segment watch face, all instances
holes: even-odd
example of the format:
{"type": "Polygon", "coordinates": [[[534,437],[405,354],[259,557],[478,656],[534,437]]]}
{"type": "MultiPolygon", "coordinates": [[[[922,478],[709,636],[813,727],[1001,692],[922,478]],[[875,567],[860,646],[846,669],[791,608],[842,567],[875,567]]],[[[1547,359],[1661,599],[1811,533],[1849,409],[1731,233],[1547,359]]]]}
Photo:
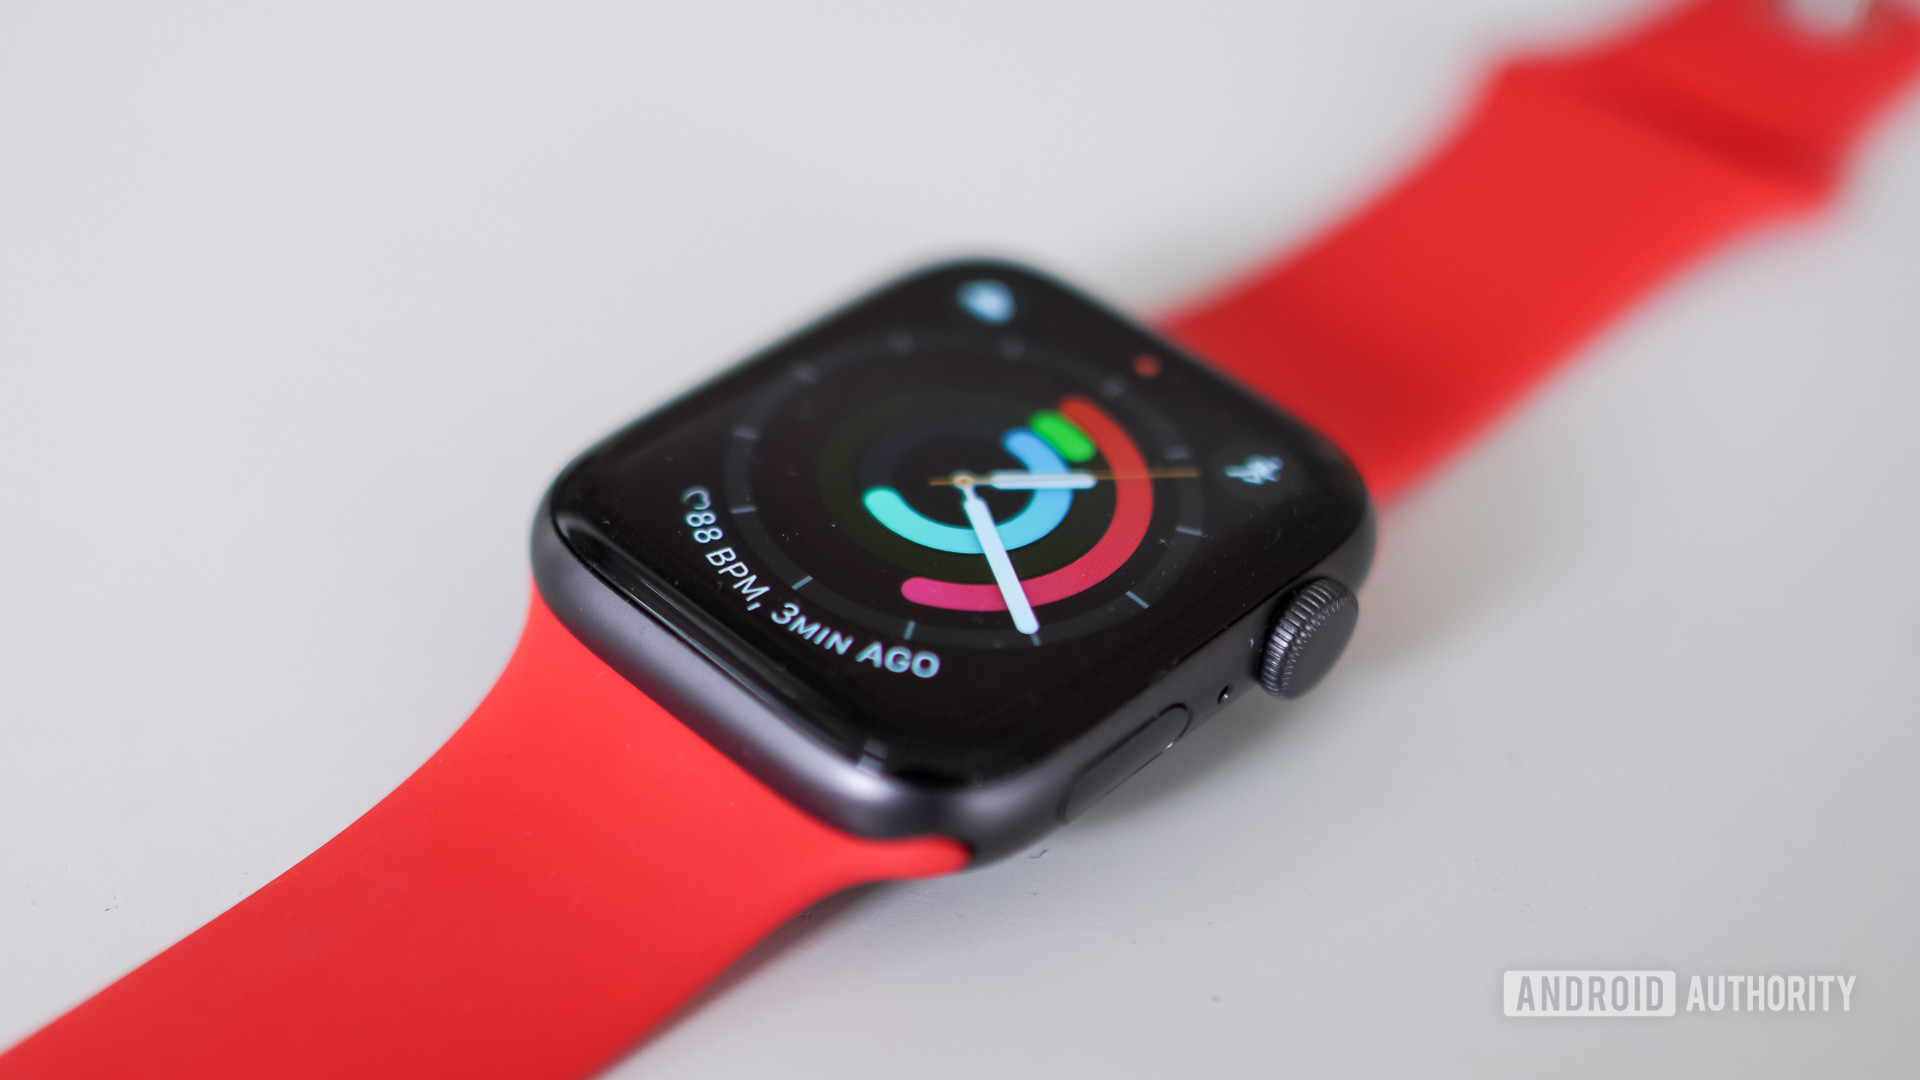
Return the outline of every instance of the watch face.
{"type": "Polygon", "coordinates": [[[1081,735],[1218,632],[1325,557],[1359,526],[1366,497],[1350,464],[1314,433],[1134,324],[1033,272],[1000,263],[965,263],[922,273],[854,305],[604,441],[563,475],[552,501],[558,531],[589,566],[815,735],[868,767],[935,782],[977,783],[1016,771],[1081,735]]]}

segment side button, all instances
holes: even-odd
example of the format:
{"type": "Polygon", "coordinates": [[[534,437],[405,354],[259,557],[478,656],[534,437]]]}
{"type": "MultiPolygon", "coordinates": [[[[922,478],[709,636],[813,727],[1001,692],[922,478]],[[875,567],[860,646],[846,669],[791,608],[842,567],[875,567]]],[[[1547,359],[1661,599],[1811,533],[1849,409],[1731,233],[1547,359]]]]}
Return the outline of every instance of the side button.
{"type": "Polygon", "coordinates": [[[1164,710],[1087,768],[1068,790],[1059,810],[1059,817],[1064,822],[1072,819],[1173,745],[1187,731],[1190,715],[1188,709],[1180,704],[1164,710]]]}

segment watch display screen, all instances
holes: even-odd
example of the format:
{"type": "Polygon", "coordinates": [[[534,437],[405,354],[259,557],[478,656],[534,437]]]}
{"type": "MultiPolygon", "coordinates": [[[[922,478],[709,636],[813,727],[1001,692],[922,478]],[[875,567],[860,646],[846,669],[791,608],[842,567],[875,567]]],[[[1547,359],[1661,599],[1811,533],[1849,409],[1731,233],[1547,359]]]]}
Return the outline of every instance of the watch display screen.
{"type": "Polygon", "coordinates": [[[581,559],[830,746],[870,767],[946,783],[980,782],[1017,770],[1076,737],[1331,551],[1358,526],[1366,497],[1345,458],[1301,425],[1134,324],[1045,278],[1004,263],[938,267],[861,301],[609,438],[568,469],[552,496],[556,527],[581,559]]]}

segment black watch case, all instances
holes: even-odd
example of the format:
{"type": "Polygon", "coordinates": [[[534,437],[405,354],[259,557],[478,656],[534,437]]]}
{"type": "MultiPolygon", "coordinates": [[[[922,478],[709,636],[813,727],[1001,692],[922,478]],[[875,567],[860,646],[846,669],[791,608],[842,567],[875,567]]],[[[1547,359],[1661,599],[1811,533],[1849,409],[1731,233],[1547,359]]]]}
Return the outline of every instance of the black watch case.
{"type": "Polygon", "coordinates": [[[974,260],[936,265],[882,288],[618,431],[577,458],[550,487],[531,530],[535,583],[552,612],[594,653],[770,788],[827,823],[865,838],[950,835],[985,862],[1014,853],[1069,819],[1260,682],[1276,616],[1307,584],[1324,578],[1357,592],[1374,554],[1374,511],[1352,463],[1309,428],[1160,337],[1038,272],[1005,261],[974,260]],[[1039,623],[1026,633],[1001,599],[986,536],[966,505],[979,500],[1039,623]]]}

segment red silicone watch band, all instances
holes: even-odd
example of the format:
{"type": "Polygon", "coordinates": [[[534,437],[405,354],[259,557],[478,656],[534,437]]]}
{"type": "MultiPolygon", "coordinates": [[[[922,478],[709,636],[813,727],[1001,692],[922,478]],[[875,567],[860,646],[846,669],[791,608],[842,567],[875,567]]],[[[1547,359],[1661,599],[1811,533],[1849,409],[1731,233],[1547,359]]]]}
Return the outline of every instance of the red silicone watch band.
{"type": "Polygon", "coordinates": [[[1413,174],[1300,252],[1260,270],[1168,319],[1169,332],[1324,432],[1353,456],[1377,497],[1391,497],[1455,450],[1607,320],[1682,266],[1748,227],[1816,206],[1831,192],[1847,151],[1869,119],[1895,96],[1920,62],[1920,29],[1912,12],[1880,3],[1854,32],[1826,38],[1799,28],[1767,0],[1707,0],[1678,8],[1599,50],[1509,65],[1498,73],[1463,127],[1413,174]]]}
{"type": "Polygon", "coordinates": [[[408,781],[327,845],[224,914],[0,1057],[3,1080],[303,1078],[509,1078],[572,1080],[600,1069],[761,938],[804,907],[851,884],[952,872],[968,861],[963,847],[943,837],[876,842],[839,833],[791,805],[703,741],[573,639],[536,595],[519,646],[498,683],[465,725],[408,781]]]}
{"type": "MultiPolygon", "coordinates": [[[[520,646],[498,684],[465,726],[404,785],[329,844],[228,912],[0,1057],[0,1080],[456,1077],[568,1080],[601,1068],[765,934],[809,903],[855,883],[955,871],[968,853],[946,838],[875,842],[841,834],[790,805],[691,732],[570,637],[536,595],[520,646]]],[[[1790,28],[1764,0],[1708,0],[1685,7],[1598,51],[1505,68],[1461,131],[1409,179],[1304,251],[1173,317],[1172,332],[1329,434],[1355,457],[1378,496],[1398,492],[1488,421],[1605,320],[1687,261],[1746,227],[1815,205],[1830,191],[1845,150],[1920,61],[1920,33],[1911,14],[1881,6],[1857,34],[1824,40],[1790,28]]]]}

